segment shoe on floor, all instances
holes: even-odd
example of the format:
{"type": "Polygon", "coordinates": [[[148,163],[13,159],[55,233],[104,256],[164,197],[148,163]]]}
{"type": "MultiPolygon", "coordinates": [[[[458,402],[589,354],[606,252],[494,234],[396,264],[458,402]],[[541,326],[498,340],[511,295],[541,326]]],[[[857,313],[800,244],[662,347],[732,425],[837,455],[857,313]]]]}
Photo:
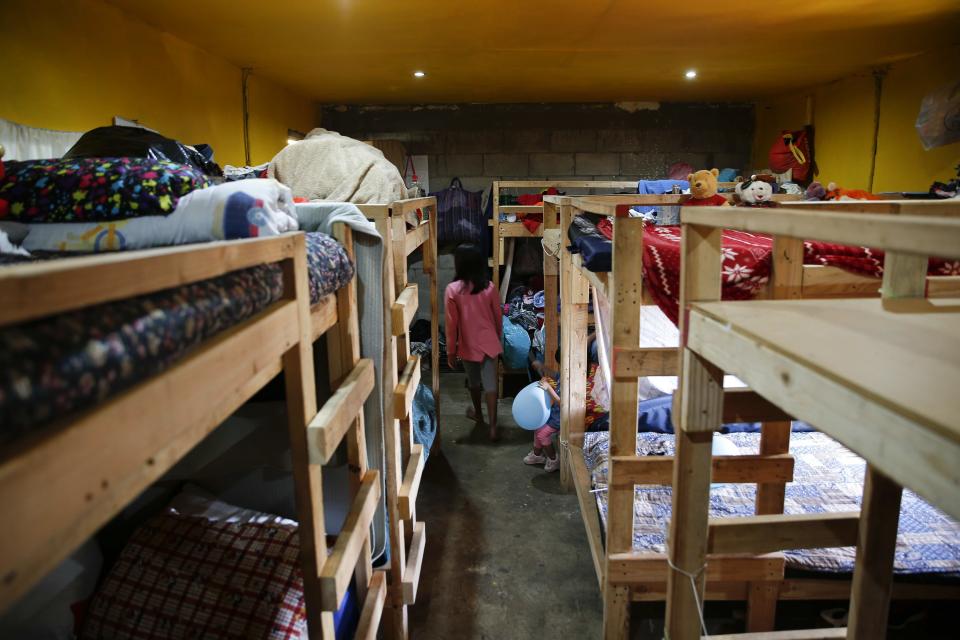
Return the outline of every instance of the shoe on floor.
{"type": "Polygon", "coordinates": [[[525,457],[523,460],[524,463],[528,465],[535,465],[544,464],[547,460],[545,456],[535,454],[535,452],[531,450],[525,457]]]}
{"type": "Polygon", "coordinates": [[[553,472],[559,470],[560,466],[560,460],[558,454],[555,458],[546,458],[544,466],[544,470],[547,472],[553,472]]]}

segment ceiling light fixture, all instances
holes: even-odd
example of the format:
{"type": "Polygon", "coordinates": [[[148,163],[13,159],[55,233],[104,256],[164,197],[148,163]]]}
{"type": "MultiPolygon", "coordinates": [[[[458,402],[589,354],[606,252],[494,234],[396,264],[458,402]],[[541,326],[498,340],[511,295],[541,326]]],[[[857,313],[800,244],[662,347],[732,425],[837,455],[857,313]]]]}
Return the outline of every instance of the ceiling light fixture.
{"type": "Polygon", "coordinates": [[[686,78],[691,80],[696,78],[698,74],[695,70],[691,69],[691,70],[686,71],[685,76],[686,78]]]}
{"type": "Polygon", "coordinates": [[[413,75],[417,78],[422,78],[426,75],[424,71],[421,71],[417,70],[419,71],[414,71],[413,75]]]}

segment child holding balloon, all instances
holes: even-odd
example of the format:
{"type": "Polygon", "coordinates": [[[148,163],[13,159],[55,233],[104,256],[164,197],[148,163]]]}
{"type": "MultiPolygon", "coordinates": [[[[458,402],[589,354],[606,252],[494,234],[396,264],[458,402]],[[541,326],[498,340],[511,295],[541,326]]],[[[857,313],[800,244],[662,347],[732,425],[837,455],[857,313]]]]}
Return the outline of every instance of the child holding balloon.
{"type": "Polygon", "coordinates": [[[529,465],[544,464],[544,471],[553,472],[559,469],[560,461],[552,439],[560,431],[560,399],[556,388],[558,384],[557,377],[544,375],[538,383],[539,387],[545,391],[550,401],[550,413],[546,423],[534,432],[534,449],[526,455],[522,462],[529,465]]]}

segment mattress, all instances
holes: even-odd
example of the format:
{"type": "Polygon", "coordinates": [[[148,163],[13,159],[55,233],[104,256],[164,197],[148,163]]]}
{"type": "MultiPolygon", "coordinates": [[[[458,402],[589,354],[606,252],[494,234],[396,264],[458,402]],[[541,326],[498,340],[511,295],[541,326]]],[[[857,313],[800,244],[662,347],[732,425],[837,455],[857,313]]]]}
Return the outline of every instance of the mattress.
{"type": "MultiPolygon", "coordinates": [[[[57,419],[104,400],[165,369],[202,342],[262,311],[283,296],[283,274],[279,264],[267,264],[227,273],[219,277],[124,300],[115,301],[0,329],[0,446],[57,419]]],[[[355,270],[345,250],[333,238],[321,233],[308,233],[306,239],[311,303],[349,283],[355,270]]]]}
{"type": "MultiPolygon", "coordinates": [[[[724,300],[744,300],[754,298],[767,285],[772,265],[772,237],[742,231],[724,230],[722,245],[722,296],[724,300]]],[[[643,238],[643,266],[644,282],[655,302],[673,322],[677,323],[679,302],[681,229],[679,225],[661,226],[645,224],[643,238]]],[[[584,267],[596,272],[610,271],[612,263],[612,225],[606,217],[583,213],[574,219],[568,231],[572,251],[582,254],[584,267]]],[[[823,242],[805,241],[804,246],[804,263],[810,265],[834,266],[861,275],[881,277],[884,257],[883,251],[862,247],[855,247],[823,242]]],[[[931,258],[929,265],[929,275],[960,275],[960,266],[957,262],[931,258]]]]}
{"type": "MultiPolygon", "coordinates": [[[[790,452],[795,456],[795,481],[786,485],[785,510],[787,514],[834,512],[860,510],[865,461],[821,432],[793,433],[790,452]]],[[[953,579],[960,577],[960,525],[906,489],[903,494],[894,567],[895,574],[949,577],[953,579]]],[[[671,511],[671,487],[637,486],[635,495],[633,547],[636,551],[664,553],[666,532],[671,511]]],[[[787,568],[833,574],[852,573],[855,557],[854,547],[794,550],[784,552],[787,568]]],[[[606,477],[610,435],[605,432],[585,433],[583,454],[593,485],[602,524],[606,528],[607,512],[606,477]]],[[[710,493],[710,517],[748,516],[754,513],[755,484],[713,484],[710,493]]],[[[674,455],[674,439],[671,434],[639,433],[636,438],[638,455],[674,455]]],[[[758,454],[759,433],[734,433],[713,436],[725,440],[742,454],[758,454]]]]}

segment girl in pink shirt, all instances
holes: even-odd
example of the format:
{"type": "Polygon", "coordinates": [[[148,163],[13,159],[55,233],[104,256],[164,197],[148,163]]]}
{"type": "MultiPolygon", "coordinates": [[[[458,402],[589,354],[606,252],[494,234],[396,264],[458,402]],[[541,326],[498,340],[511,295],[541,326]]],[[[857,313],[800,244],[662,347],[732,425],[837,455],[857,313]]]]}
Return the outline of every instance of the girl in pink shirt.
{"type": "Polygon", "coordinates": [[[498,441],[497,422],[497,358],[502,352],[502,310],[497,292],[489,278],[485,257],[475,244],[462,244],[454,251],[455,277],[445,290],[445,320],[448,363],[453,369],[458,358],[462,363],[468,379],[473,408],[466,414],[480,425],[484,425],[481,403],[481,392],[485,397],[489,420],[489,434],[491,441],[498,441]]]}

